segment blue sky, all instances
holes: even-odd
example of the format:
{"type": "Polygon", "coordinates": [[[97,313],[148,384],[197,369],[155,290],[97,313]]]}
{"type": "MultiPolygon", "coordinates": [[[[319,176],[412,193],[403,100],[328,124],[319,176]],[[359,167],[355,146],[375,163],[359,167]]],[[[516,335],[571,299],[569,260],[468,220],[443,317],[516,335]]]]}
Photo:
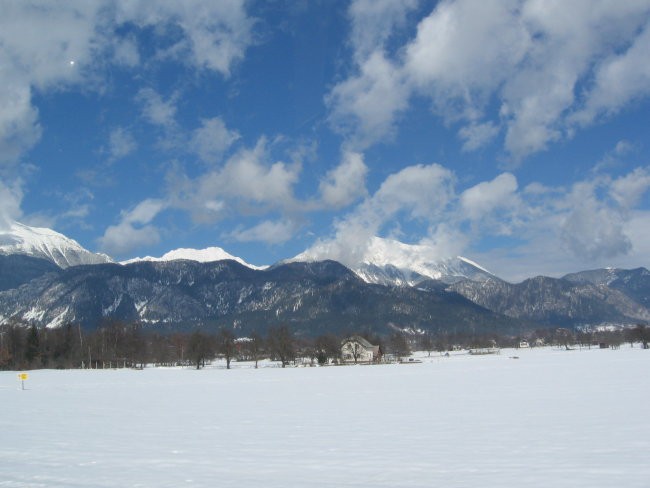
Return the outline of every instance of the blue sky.
{"type": "Polygon", "coordinates": [[[430,246],[432,258],[465,255],[507,279],[516,280],[538,274],[554,275],[601,266],[650,266],[650,145],[650,1],[419,1],[415,0],[295,1],[20,1],[0,1],[0,226],[11,220],[50,227],[116,259],[162,254],[174,248],[219,246],[255,265],[291,257],[314,245],[346,263],[374,235],[430,246]]]}

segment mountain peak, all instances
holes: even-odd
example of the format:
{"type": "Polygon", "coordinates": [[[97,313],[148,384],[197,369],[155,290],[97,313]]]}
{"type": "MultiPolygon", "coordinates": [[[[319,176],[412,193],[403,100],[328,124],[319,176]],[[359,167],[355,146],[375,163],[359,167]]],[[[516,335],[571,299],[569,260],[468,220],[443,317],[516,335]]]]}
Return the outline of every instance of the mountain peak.
{"type": "Polygon", "coordinates": [[[480,281],[495,277],[489,271],[469,259],[460,256],[443,258],[435,247],[419,244],[408,244],[395,240],[375,236],[369,239],[365,245],[348,253],[342,246],[332,242],[320,243],[295,257],[291,261],[314,261],[328,259],[337,260],[351,269],[366,282],[399,285],[413,285],[427,279],[432,279],[453,282],[467,278],[480,281]]]}
{"type": "Polygon", "coordinates": [[[140,258],[140,257],[121,262],[121,264],[128,264],[136,262],[145,261],[159,262],[179,260],[186,260],[199,262],[203,263],[226,260],[233,260],[247,267],[254,269],[263,269],[266,267],[260,267],[249,264],[242,259],[230,254],[223,249],[215,246],[202,249],[181,248],[170,251],[159,257],[154,257],[148,256],[140,258]]]}
{"type": "Polygon", "coordinates": [[[32,227],[16,222],[11,222],[8,228],[0,230],[0,254],[6,255],[21,254],[49,260],[62,268],[78,265],[112,262],[111,258],[104,254],[94,253],[85,249],[76,241],[48,228],[32,227]]]}

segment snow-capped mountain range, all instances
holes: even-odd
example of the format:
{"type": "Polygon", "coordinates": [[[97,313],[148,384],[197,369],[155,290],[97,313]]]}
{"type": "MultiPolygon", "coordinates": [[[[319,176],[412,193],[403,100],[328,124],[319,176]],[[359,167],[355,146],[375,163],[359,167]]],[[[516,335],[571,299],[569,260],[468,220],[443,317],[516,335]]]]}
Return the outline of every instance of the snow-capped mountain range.
{"type": "Polygon", "coordinates": [[[472,261],[462,257],[438,259],[434,248],[404,244],[393,240],[374,238],[354,250],[332,245],[317,245],[290,260],[260,269],[216,247],[201,250],[177,249],[157,258],[147,257],[116,264],[107,256],[87,251],[76,242],[54,231],[14,223],[0,231],[0,325],[16,320],[54,328],[68,322],[78,322],[92,328],[107,318],[168,326],[207,325],[261,327],[276,323],[296,323],[309,334],[335,324],[353,329],[371,324],[388,331],[391,327],[439,328],[450,323],[480,324],[515,331],[534,326],[585,327],[618,324],[650,323],[650,271],[644,268],[630,270],[612,269],[585,271],[560,278],[537,277],[518,284],[507,283],[472,261]]]}
{"type": "MultiPolygon", "coordinates": [[[[353,257],[338,254],[325,244],[317,245],[302,253],[283,262],[312,262],[330,259],[340,262],[349,268],[362,279],[369,283],[404,286],[413,286],[426,280],[431,279],[452,283],[464,279],[479,281],[497,277],[476,263],[462,256],[440,259],[432,247],[421,245],[409,245],[395,240],[373,237],[368,242],[364,249],[353,257]]],[[[114,262],[109,256],[88,251],[75,241],[51,229],[31,227],[13,221],[8,229],[0,232],[0,255],[20,254],[47,259],[62,268],[83,264],[94,264],[114,262]]],[[[123,261],[119,264],[127,265],[138,262],[165,262],[179,260],[187,260],[203,263],[227,260],[233,260],[251,269],[265,269],[267,266],[254,266],[216,246],[203,249],[182,248],[170,251],[160,257],[145,256],[123,261]]]]}
{"type": "Polygon", "coordinates": [[[104,254],[90,252],[74,240],[48,228],[30,227],[17,222],[11,222],[6,229],[0,229],[0,255],[20,254],[49,260],[62,268],[85,264],[96,264],[112,262],[111,258],[104,254]]]}
{"type": "Polygon", "coordinates": [[[341,253],[339,249],[334,250],[330,244],[318,244],[288,261],[310,262],[328,259],[336,260],[347,266],[366,282],[387,285],[414,286],[428,279],[439,280],[448,283],[453,283],[462,279],[470,279],[476,281],[483,281],[496,277],[478,264],[462,256],[440,258],[436,250],[431,246],[406,244],[395,240],[376,237],[372,237],[359,253],[341,253]]]}

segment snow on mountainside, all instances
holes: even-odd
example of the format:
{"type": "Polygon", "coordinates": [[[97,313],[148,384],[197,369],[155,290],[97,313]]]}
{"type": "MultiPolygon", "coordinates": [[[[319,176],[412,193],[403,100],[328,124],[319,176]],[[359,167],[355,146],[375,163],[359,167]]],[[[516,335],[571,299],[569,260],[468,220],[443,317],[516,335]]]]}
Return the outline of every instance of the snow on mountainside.
{"type": "Polygon", "coordinates": [[[219,247],[210,247],[203,249],[198,249],[182,248],[170,251],[158,258],[149,256],[141,258],[136,258],[121,262],[121,264],[128,264],[145,261],[152,262],[162,262],[178,260],[186,260],[204,263],[226,260],[233,260],[247,267],[254,269],[263,269],[266,267],[260,267],[249,264],[242,259],[232,255],[219,247]]]}
{"type": "Polygon", "coordinates": [[[433,279],[451,283],[464,279],[483,281],[490,279],[497,279],[494,275],[469,259],[459,256],[451,258],[440,259],[436,250],[432,247],[424,245],[410,245],[394,240],[377,237],[372,237],[365,248],[353,257],[351,253],[345,253],[327,243],[323,244],[318,244],[295,257],[290,261],[315,261],[327,259],[337,260],[351,269],[363,280],[370,283],[413,286],[427,279],[433,279]]]}
{"type": "Polygon", "coordinates": [[[0,229],[0,254],[7,255],[20,254],[49,260],[62,268],[85,264],[96,264],[112,262],[111,258],[104,254],[91,253],[75,241],[51,229],[26,226],[17,222],[12,222],[8,229],[0,229]]]}

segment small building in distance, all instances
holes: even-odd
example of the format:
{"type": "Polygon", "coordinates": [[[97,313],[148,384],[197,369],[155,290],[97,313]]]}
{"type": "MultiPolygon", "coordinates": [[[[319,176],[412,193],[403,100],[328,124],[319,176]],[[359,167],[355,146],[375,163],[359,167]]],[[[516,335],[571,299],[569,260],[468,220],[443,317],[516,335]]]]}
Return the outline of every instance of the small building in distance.
{"type": "Polygon", "coordinates": [[[380,346],[372,344],[362,337],[355,335],[343,340],[341,344],[341,356],[343,363],[349,364],[352,363],[370,363],[379,361],[381,359],[382,353],[380,346]]]}

